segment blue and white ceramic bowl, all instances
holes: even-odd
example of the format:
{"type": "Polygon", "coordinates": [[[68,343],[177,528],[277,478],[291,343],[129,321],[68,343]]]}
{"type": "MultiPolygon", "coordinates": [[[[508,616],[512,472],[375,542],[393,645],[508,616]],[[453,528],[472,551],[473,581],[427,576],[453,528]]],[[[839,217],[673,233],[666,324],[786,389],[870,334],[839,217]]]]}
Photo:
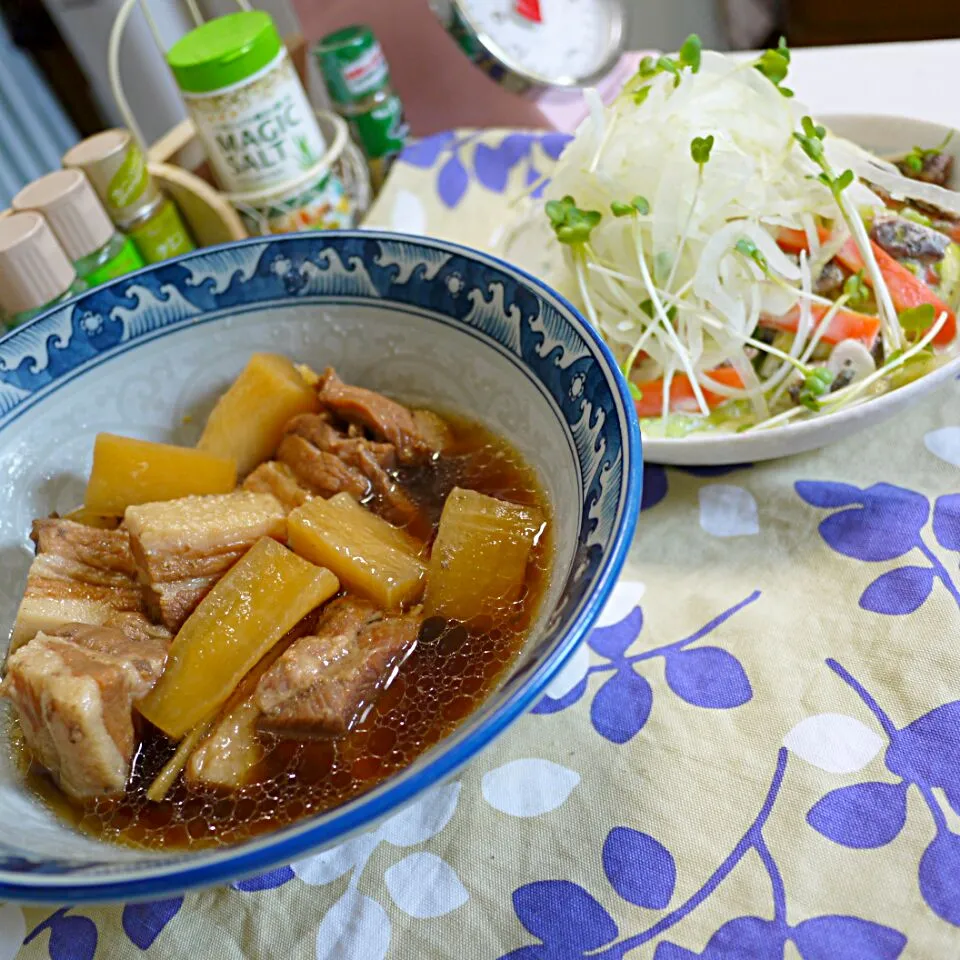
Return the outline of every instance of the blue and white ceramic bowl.
{"type": "Polygon", "coordinates": [[[535,702],[594,621],[623,564],[636,521],[641,485],[640,440],[629,401],[606,349],[576,311],[537,280],[493,258],[453,244],[370,231],[289,236],[211,249],[155,266],[86,294],[0,339],[0,543],[0,627],[11,626],[32,554],[28,533],[32,518],[70,509],[81,503],[95,433],[103,431],[192,443],[216,397],[256,350],[280,351],[318,367],[333,363],[347,380],[475,417],[511,441],[537,469],[555,511],[556,547],[553,577],[527,647],[500,688],[458,731],[380,787],[345,806],[245,844],[213,851],[165,854],[133,850],[87,838],[63,824],[25,789],[4,748],[0,755],[0,899],[57,902],[149,898],[260,872],[336,843],[379,820],[458,769],[535,702]]]}

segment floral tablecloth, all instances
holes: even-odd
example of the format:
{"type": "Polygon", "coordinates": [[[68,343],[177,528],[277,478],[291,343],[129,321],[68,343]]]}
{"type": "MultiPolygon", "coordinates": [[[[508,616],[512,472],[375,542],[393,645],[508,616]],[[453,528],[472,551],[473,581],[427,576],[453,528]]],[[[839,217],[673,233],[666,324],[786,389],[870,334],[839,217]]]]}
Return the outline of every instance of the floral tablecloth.
{"type": "MultiPolygon", "coordinates": [[[[646,469],[642,514],[631,556],[600,624],[536,707],[459,777],[379,827],[337,849],[233,886],[149,904],[75,909],[0,907],[0,960],[163,957],[352,960],[446,958],[532,960],[690,960],[879,960],[960,957],[960,422],[960,383],[953,383],[893,422],[816,453],[767,464],[717,469],[646,469]]],[[[559,148],[555,135],[449,134],[420,145],[397,167],[370,220],[491,247],[507,215],[505,201],[537,177],[559,148]]]]}

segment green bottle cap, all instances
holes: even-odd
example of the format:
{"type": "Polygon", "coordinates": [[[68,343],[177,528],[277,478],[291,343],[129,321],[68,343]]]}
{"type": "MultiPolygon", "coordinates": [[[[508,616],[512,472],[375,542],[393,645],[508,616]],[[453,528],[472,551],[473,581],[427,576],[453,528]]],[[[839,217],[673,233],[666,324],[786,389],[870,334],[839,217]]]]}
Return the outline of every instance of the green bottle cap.
{"type": "Polygon", "coordinates": [[[182,37],[167,53],[167,61],[181,90],[188,93],[205,93],[229,87],[255,74],[273,61],[284,46],[272,18],[262,10],[231,14],[211,20],[182,37]]]}
{"type": "Polygon", "coordinates": [[[316,44],[313,51],[332,100],[339,105],[354,104],[383,88],[389,81],[389,69],[379,43],[370,28],[361,25],[347,27],[327,35],[316,44]]]}

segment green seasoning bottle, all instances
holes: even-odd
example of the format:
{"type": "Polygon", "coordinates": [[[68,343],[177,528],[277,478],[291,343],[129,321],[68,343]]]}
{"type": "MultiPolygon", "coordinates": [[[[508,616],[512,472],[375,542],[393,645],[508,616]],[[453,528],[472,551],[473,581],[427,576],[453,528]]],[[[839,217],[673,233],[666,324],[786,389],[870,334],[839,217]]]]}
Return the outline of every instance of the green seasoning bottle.
{"type": "Polygon", "coordinates": [[[84,290],[87,286],[77,278],[76,271],[48,225],[41,215],[32,211],[5,216],[0,221],[0,311],[7,327],[12,328],[84,290]]]}
{"type": "Polygon", "coordinates": [[[382,184],[390,165],[406,144],[409,129],[404,119],[401,102],[391,87],[389,68],[379,43],[371,30],[365,26],[351,26],[330,34],[319,41],[313,52],[335,108],[350,123],[354,136],[368,158],[375,188],[382,184]]]}
{"type": "Polygon", "coordinates": [[[173,201],[161,192],[149,173],[142,153],[128,131],[116,129],[102,132],[79,143],[63,156],[63,166],[81,170],[90,181],[114,223],[132,238],[147,264],[158,262],[195,249],[195,244],[173,201]]]}
{"type": "Polygon", "coordinates": [[[69,258],[74,264],[78,276],[90,286],[95,286],[143,267],[145,263],[133,242],[115,229],[88,180],[80,171],[70,169],[51,173],[30,184],[13,198],[13,209],[20,211],[33,210],[43,214],[69,258]]]}
{"type": "Polygon", "coordinates": [[[262,11],[248,11],[213,19],[182,37],[168,52],[166,57],[222,189],[231,194],[247,194],[299,180],[321,161],[327,149],[318,121],[271,17],[262,11]]]}

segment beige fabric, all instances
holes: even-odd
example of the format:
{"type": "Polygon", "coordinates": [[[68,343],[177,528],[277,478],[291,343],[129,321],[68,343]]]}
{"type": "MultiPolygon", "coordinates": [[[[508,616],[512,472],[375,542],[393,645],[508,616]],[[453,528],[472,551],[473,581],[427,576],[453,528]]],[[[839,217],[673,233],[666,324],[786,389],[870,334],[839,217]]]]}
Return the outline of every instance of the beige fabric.
{"type": "MultiPolygon", "coordinates": [[[[226,889],[191,894],[168,924],[161,909],[78,908],[65,916],[91,918],[100,937],[96,957],[139,958],[137,916],[161,930],[145,955],[169,958],[496,959],[528,946],[512,960],[590,956],[670,960],[693,957],[936,960],[960,956],[960,819],[945,800],[944,785],[960,798],[960,564],[960,507],[951,498],[960,487],[960,384],[953,383],[890,424],[870,429],[847,444],[783,461],[711,475],[648,468],[644,510],[629,561],[601,623],[618,630],[594,634],[592,643],[613,657],[618,635],[633,663],[618,673],[611,658],[583,649],[549,692],[577,700],[565,709],[526,716],[459,777],[369,835],[275,877],[282,885],[257,892],[226,889]],[[739,604],[739,609],[699,638],[704,626],[739,604]],[[550,953],[536,935],[560,932],[550,953]],[[643,725],[638,707],[647,696],[651,707],[643,725]],[[771,791],[777,797],[767,817],[760,814],[771,791]],[[895,730],[885,730],[877,715],[881,707],[895,730]],[[631,694],[616,698],[615,675],[631,694]],[[782,924],[769,926],[779,901],[782,924]]],[[[436,169],[397,168],[376,210],[388,212],[412,196],[424,207],[429,226],[465,241],[502,198],[474,184],[455,215],[435,200],[436,169]]],[[[51,934],[44,928],[19,955],[27,960],[47,958],[51,934]]],[[[26,934],[52,915],[50,909],[23,910],[26,934]]],[[[0,916],[0,931],[16,928],[18,912],[0,916]]]]}

